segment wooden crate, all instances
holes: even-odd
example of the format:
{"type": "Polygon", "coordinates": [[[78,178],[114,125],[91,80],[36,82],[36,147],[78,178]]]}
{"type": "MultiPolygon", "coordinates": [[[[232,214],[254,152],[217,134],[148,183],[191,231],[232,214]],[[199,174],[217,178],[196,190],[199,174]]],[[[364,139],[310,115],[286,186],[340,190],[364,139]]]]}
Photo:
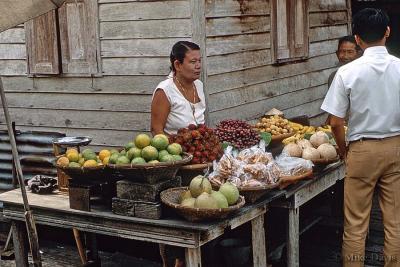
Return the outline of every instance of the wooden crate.
{"type": "Polygon", "coordinates": [[[133,217],[137,217],[149,219],[160,219],[162,214],[161,211],[161,202],[150,202],[131,200],[116,197],[112,199],[112,209],[113,213],[120,215],[133,217]]]}

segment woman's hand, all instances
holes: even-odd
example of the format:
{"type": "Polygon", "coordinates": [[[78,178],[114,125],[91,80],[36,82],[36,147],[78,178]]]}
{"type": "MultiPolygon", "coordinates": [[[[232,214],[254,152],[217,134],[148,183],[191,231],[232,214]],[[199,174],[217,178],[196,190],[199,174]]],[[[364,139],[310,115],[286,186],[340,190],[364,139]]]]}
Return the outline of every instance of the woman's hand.
{"type": "Polygon", "coordinates": [[[151,108],[151,131],[153,135],[160,134],[164,133],[164,129],[166,124],[167,118],[170,112],[170,104],[167,97],[165,93],[162,89],[158,89],[155,93],[152,101],[151,108]]]}

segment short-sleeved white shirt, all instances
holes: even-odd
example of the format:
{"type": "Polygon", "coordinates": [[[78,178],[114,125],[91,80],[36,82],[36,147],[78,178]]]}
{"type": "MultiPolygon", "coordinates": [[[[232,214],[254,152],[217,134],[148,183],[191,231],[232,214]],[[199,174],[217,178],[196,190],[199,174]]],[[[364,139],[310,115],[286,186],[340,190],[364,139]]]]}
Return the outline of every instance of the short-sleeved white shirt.
{"type": "Polygon", "coordinates": [[[339,68],[335,77],[322,104],[321,109],[337,117],[344,118],[348,112],[349,117],[348,126],[347,141],[355,141],[363,138],[383,138],[393,136],[400,135],[400,59],[390,55],[385,46],[374,46],[366,49],[362,57],[339,68]]]}
{"type": "Polygon", "coordinates": [[[170,112],[167,118],[166,124],[164,130],[165,133],[170,134],[176,134],[180,128],[187,128],[189,124],[204,124],[205,120],[204,115],[206,109],[205,96],[204,97],[203,83],[199,80],[194,81],[195,86],[199,97],[201,102],[194,104],[195,109],[195,113],[194,117],[191,105],[189,102],[182,94],[176,86],[173,80],[173,76],[169,75],[167,79],[158,84],[154,91],[153,96],[158,89],[162,89],[166,95],[168,100],[170,104],[170,112]]]}

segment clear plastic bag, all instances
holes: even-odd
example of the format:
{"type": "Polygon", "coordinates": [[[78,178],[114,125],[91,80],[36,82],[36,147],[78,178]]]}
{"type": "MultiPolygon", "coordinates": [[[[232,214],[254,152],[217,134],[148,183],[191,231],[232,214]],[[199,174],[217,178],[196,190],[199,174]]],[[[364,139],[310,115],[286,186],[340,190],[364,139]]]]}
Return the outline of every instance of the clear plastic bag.
{"type": "Polygon", "coordinates": [[[291,157],[286,153],[282,153],[282,154],[277,157],[276,157],[275,161],[278,166],[279,166],[281,173],[282,176],[294,176],[303,174],[308,171],[311,170],[314,165],[312,161],[301,158],[295,157],[291,157]]]}

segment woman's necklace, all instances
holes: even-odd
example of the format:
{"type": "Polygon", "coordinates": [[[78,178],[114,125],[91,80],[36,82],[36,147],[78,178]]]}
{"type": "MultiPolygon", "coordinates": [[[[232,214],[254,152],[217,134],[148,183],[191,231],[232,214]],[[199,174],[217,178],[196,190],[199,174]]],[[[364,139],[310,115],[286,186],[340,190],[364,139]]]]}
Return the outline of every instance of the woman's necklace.
{"type": "Polygon", "coordinates": [[[195,107],[194,103],[196,102],[196,90],[193,82],[192,84],[193,94],[193,103],[188,100],[189,96],[187,94],[187,90],[183,86],[177,77],[175,76],[174,78],[179,86],[178,88],[181,92],[182,94],[186,96],[185,98],[188,102],[190,105],[192,112],[194,120],[196,123],[197,124],[195,113],[195,107]]]}

